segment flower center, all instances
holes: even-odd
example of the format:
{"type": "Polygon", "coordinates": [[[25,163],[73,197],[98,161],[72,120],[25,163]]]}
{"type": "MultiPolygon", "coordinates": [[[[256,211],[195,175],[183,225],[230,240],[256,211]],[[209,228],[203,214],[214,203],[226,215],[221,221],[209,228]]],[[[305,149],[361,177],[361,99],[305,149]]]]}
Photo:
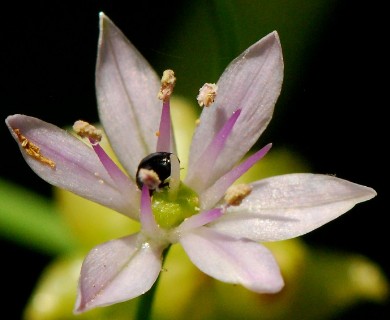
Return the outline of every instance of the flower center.
{"type": "Polygon", "coordinates": [[[199,212],[199,202],[198,195],[191,189],[180,181],[180,173],[179,160],[174,154],[166,152],[157,152],[149,155],[140,162],[137,172],[137,184],[140,190],[144,184],[149,190],[152,200],[152,210],[158,225],[162,228],[169,229],[177,226],[185,219],[199,212]]]}
{"type": "Polygon", "coordinates": [[[159,191],[153,193],[152,200],[152,210],[158,225],[162,228],[169,229],[178,226],[185,219],[195,214],[199,213],[199,199],[197,193],[187,186],[186,186],[181,181],[174,200],[172,197],[169,186],[165,187],[159,191]]]}

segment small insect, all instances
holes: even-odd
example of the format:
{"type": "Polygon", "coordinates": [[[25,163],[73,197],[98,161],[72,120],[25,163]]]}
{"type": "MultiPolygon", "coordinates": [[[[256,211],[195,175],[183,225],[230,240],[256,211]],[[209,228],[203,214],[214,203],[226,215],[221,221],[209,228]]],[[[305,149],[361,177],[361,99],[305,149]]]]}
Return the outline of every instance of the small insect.
{"type": "Polygon", "coordinates": [[[149,184],[148,187],[151,191],[168,186],[169,183],[169,179],[171,175],[171,157],[172,153],[168,152],[157,152],[150,154],[143,159],[140,163],[137,170],[136,177],[136,181],[137,185],[141,190],[144,183],[144,177],[142,173],[145,170],[154,172],[157,176],[159,183],[156,187],[151,187],[149,184]]]}

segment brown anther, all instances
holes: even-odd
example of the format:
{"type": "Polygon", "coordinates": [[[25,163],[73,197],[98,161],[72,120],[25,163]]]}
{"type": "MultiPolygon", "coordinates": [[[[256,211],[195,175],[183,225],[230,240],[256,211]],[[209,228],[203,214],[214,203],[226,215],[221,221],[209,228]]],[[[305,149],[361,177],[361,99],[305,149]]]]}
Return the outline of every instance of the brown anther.
{"type": "Polygon", "coordinates": [[[139,170],[138,175],[139,180],[143,183],[142,184],[146,186],[149,190],[153,190],[157,189],[161,182],[158,175],[157,174],[154,170],[151,170],[142,168],[142,169],[139,170]]]}
{"type": "Polygon", "coordinates": [[[51,168],[55,168],[56,166],[55,162],[48,158],[43,156],[40,151],[40,148],[27,139],[24,135],[22,135],[19,129],[13,129],[14,132],[17,136],[20,143],[22,147],[28,155],[42,163],[51,167],[51,168]]]}
{"type": "Polygon", "coordinates": [[[80,137],[84,138],[86,137],[98,142],[100,142],[102,138],[102,131],[98,129],[92,125],[87,122],[80,120],[79,120],[74,123],[73,128],[73,129],[80,137]]]}
{"type": "Polygon", "coordinates": [[[225,194],[225,195],[224,199],[227,204],[233,206],[237,206],[241,204],[242,200],[248,196],[251,192],[253,188],[249,185],[245,184],[239,184],[237,185],[233,185],[228,188],[225,194]]]}
{"type": "Polygon", "coordinates": [[[195,120],[195,125],[198,126],[199,126],[201,121],[200,120],[199,118],[195,120]]]}
{"type": "Polygon", "coordinates": [[[202,107],[205,106],[205,107],[209,107],[215,100],[217,93],[218,87],[216,84],[206,83],[199,89],[199,93],[197,97],[198,104],[202,107]]]}
{"type": "Polygon", "coordinates": [[[176,82],[176,78],[173,70],[168,69],[163,72],[163,75],[161,79],[161,85],[160,90],[158,94],[159,99],[164,101],[169,99],[173,92],[174,87],[176,82]]]}
{"type": "Polygon", "coordinates": [[[156,131],[155,134],[158,138],[160,135],[160,131],[156,131]]]}

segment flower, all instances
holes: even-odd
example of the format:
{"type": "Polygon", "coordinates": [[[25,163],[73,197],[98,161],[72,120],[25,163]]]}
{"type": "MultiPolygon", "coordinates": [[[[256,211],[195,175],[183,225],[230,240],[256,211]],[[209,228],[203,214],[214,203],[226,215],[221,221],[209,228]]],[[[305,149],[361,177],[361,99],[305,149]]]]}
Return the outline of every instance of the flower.
{"type": "Polygon", "coordinates": [[[271,252],[259,242],[286,240],[305,234],[336,218],[360,202],[368,200],[376,195],[375,190],[333,176],[313,174],[291,174],[272,177],[246,185],[232,186],[234,182],[270,150],[270,143],[237,165],[249,151],[265,129],[271,118],[275,104],[280,92],[283,78],[283,59],[278,33],[272,32],[246,50],[229,65],[217,83],[208,107],[203,109],[192,141],[186,178],[180,181],[180,167],[170,121],[170,98],[175,82],[173,71],[164,73],[161,85],[155,72],[115,25],[101,12],[96,81],[99,116],[110,143],[126,173],[107,155],[99,143],[103,133],[84,121],[77,121],[74,126],[79,138],[56,126],[26,115],[13,115],[6,118],[6,123],[29,166],[43,179],[55,186],[66,189],[117,211],[141,223],[141,232],[98,245],[89,252],[82,265],[75,309],[77,313],[131,299],[143,294],[153,286],[161,270],[163,253],[171,244],[180,243],[193,263],[203,272],[223,282],[239,284],[257,293],[274,293],[280,291],[284,284],[279,268],[271,252]],[[162,112],[157,94],[163,102],[162,112]]]}

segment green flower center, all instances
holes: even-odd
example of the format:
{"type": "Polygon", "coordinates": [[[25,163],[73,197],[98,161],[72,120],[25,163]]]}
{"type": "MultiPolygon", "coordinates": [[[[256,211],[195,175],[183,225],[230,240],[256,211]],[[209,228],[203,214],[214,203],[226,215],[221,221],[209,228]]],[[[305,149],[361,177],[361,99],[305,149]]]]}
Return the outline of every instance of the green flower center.
{"type": "Polygon", "coordinates": [[[185,219],[199,212],[199,199],[197,193],[185,185],[181,182],[174,200],[168,186],[159,191],[153,193],[152,202],[152,210],[158,225],[162,228],[169,229],[177,226],[185,219]]]}

